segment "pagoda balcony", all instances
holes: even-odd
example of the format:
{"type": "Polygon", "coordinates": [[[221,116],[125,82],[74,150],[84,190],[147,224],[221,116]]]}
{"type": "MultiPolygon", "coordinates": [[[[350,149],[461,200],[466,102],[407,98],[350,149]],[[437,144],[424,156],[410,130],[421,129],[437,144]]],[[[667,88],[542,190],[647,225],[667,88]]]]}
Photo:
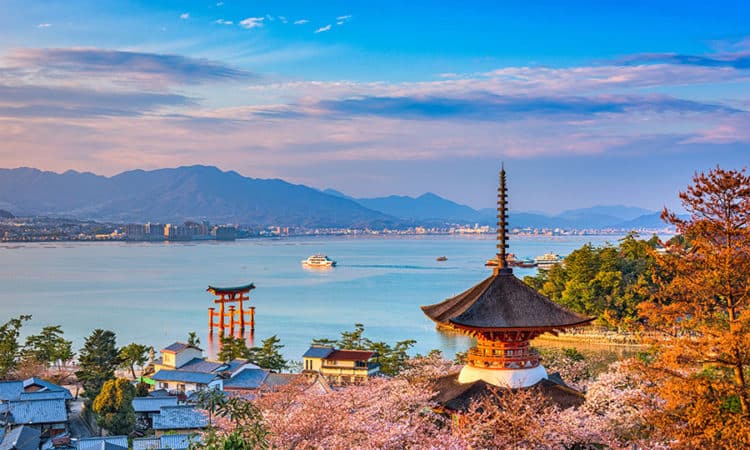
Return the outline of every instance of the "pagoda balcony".
{"type": "Polygon", "coordinates": [[[524,369],[533,368],[539,366],[539,355],[535,350],[521,351],[508,350],[508,354],[499,351],[493,352],[487,352],[479,348],[472,348],[467,353],[467,361],[468,365],[479,368],[512,370],[513,369],[524,369]]]}

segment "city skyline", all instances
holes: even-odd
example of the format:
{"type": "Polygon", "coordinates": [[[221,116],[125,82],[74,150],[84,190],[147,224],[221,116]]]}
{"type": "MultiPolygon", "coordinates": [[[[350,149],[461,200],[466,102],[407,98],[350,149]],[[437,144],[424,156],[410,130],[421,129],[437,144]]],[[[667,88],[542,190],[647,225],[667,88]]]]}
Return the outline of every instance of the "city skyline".
{"type": "Polygon", "coordinates": [[[747,164],[750,70],[749,6],[733,1],[711,6],[695,2],[604,4],[542,2],[534,5],[478,3],[468,7],[443,3],[377,4],[278,2],[251,5],[229,1],[177,2],[51,2],[40,5],[2,0],[0,25],[0,167],[28,166],[60,172],[71,169],[109,175],[128,170],[207,164],[259,178],[278,178],[319,188],[333,188],[357,197],[433,193],[476,208],[491,207],[500,160],[508,167],[512,209],[549,212],[601,204],[626,204],[652,209],[677,205],[676,193],[687,186],[693,173],[719,165],[740,168],[747,164]]]}

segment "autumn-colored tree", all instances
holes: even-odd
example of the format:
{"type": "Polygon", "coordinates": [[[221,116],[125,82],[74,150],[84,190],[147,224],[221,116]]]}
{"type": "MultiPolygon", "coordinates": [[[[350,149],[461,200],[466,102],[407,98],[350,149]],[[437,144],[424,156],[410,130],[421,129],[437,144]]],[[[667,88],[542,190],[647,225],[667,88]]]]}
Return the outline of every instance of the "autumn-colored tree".
{"type": "Polygon", "coordinates": [[[658,342],[658,351],[649,367],[668,375],[660,387],[666,403],[661,419],[663,427],[673,429],[683,446],[712,447],[717,444],[727,449],[729,433],[750,446],[750,402],[746,377],[750,363],[750,178],[744,170],[725,170],[718,167],[706,173],[696,174],[690,187],[678,195],[690,217],[683,218],[665,208],[661,217],[675,226],[684,239],[675,240],[667,253],[658,257],[655,277],[658,284],[653,300],[640,305],[639,310],[651,326],[669,337],[658,342]]]}
{"type": "Polygon", "coordinates": [[[132,401],[137,391],[128,379],[117,378],[105,382],[100,392],[95,399],[93,403],[93,410],[96,415],[97,424],[106,429],[113,435],[124,434],[129,434],[133,429],[135,425],[135,413],[132,405],[132,401]]]}

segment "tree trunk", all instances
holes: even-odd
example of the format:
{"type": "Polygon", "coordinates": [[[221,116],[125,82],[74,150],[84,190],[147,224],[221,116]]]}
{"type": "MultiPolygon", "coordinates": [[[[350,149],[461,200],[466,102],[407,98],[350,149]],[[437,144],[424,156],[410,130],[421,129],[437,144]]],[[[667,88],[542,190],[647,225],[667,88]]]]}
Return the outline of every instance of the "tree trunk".
{"type": "Polygon", "coordinates": [[[739,392],[739,397],[742,410],[743,416],[748,417],[750,416],[750,408],[744,373],[744,369],[743,364],[739,363],[734,366],[734,373],[735,383],[737,384],[739,392]]]}

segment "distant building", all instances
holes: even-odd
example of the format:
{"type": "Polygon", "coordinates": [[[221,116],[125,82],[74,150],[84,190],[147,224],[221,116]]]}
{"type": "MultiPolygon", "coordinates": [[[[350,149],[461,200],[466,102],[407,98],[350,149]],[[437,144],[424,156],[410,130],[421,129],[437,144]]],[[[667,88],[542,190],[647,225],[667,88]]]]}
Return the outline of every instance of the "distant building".
{"type": "Polygon", "coordinates": [[[361,350],[341,350],[326,346],[311,346],[303,355],[305,373],[318,373],[325,377],[328,382],[335,384],[360,383],[366,381],[369,377],[380,373],[380,365],[376,360],[378,352],[361,350]]]}
{"type": "Polygon", "coordinates": [[[239,379],[248,379],[250,383],[254,377],[244,374],[244,370],[259,370],[258,366],[254,365],[243,359],[234,360],[229,362],[212,361],[203,357],[201,348],[184,343],[176,342],[161,350],[161,358],[154,360],[153,365],[154,374],[150,377],[154,382],[154,389],[162,389],[174,394],[182,394],[189,395],[198,391],[210,388],[223,390],[226,383],[240,390],[242,384],[239,379]]]}

